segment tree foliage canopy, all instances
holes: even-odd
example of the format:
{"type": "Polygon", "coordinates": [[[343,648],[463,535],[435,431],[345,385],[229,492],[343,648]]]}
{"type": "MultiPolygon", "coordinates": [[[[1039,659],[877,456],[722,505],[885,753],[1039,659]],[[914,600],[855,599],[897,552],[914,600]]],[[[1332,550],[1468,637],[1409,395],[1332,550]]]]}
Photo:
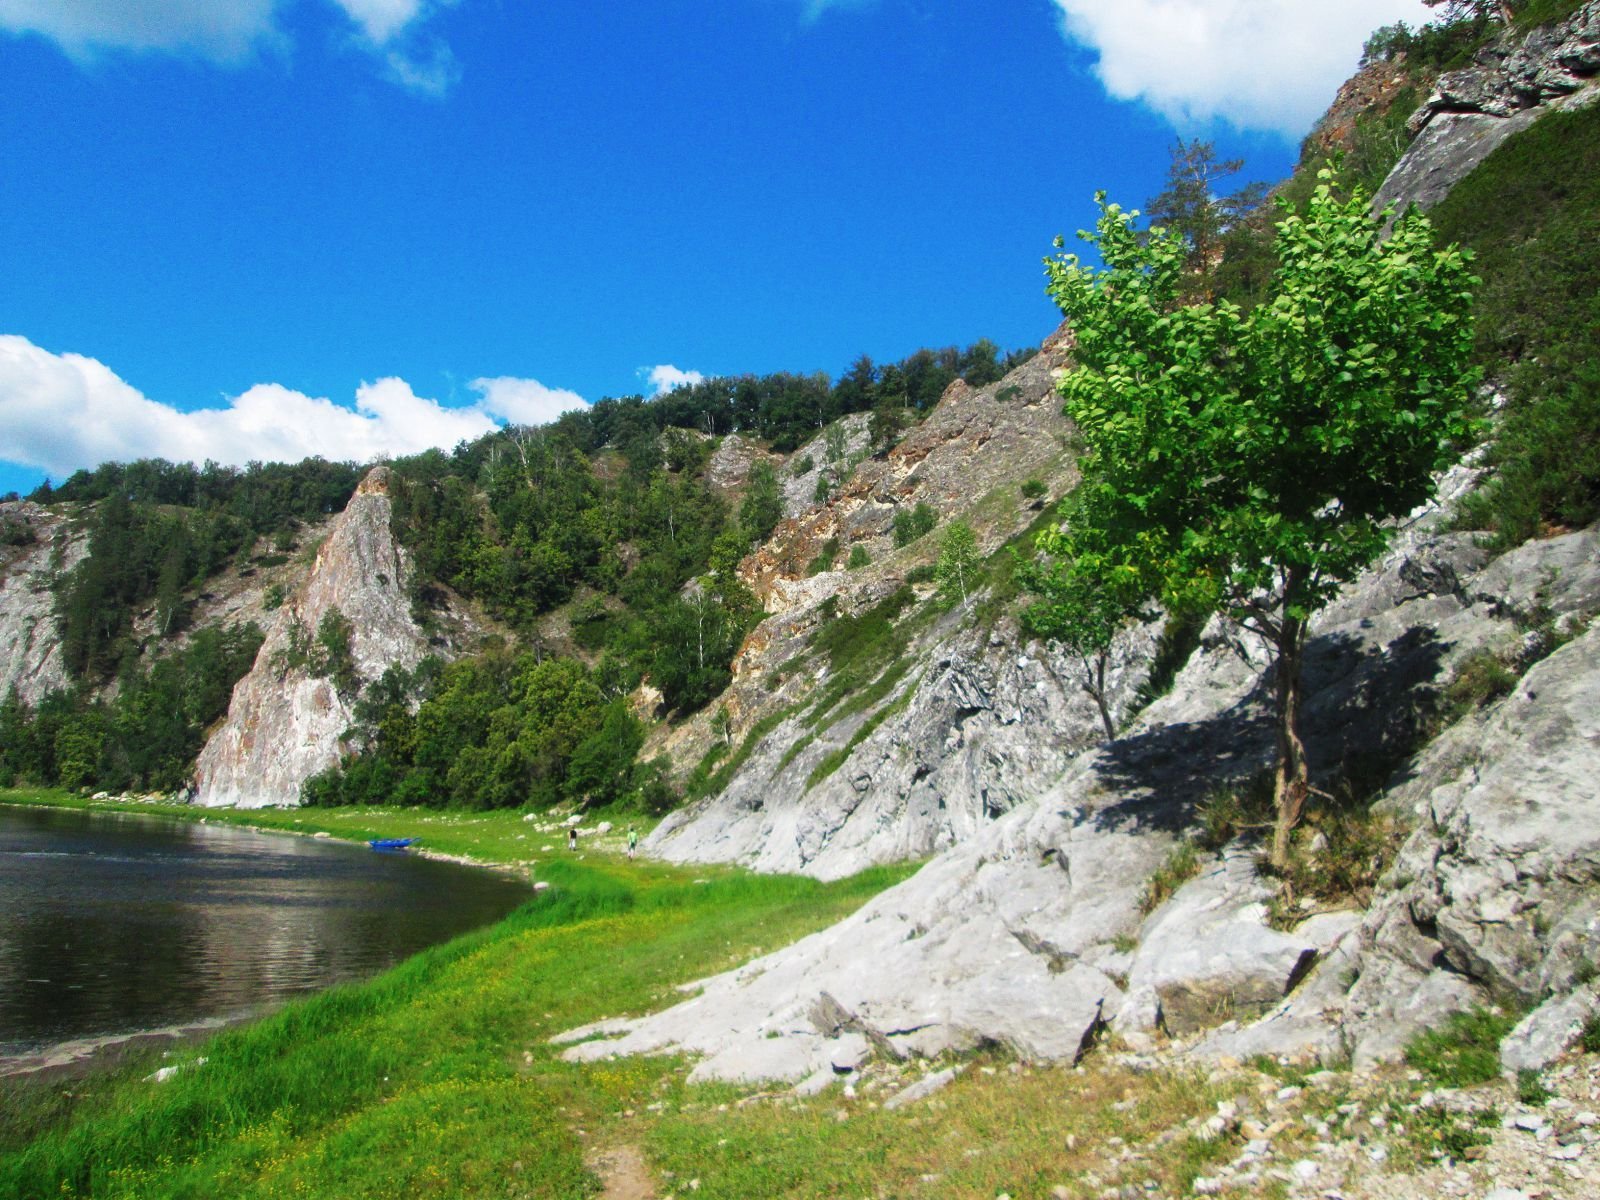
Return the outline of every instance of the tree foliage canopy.
{"type": "Polygon", "coordinates": [[[1389,522],[1432,496],[1434,475],[1469,431],[1472,278],[1464,251],[1434,248],[1428,220],[1414,212],[1400,218],[1387,239],[1359,189],[1341,201],[1333,172],[1324,170],[1304,215],[1288,215],[1279,225],[1272,297],[1247,313],[1231,303],[1181,304],[1188,246],[1171,230],[1137,231],[1133,214],[1103,200],[1093,242],[1106,265],[1098,270],[1065,253],[1047,259],[1048,289],[1075,328],[1077,367],[1059,386],[1087,447],[1067,540],[1053,547],[1089,564],[1115,593],[1156,595],[1172,610],[1219,607],[1263,635],[1278,651],[1280,688],[1280,841],[1288,836],[1308,785],[1297,730],[1299,656],[1308,617],[1383,548],[1389,522]]]}

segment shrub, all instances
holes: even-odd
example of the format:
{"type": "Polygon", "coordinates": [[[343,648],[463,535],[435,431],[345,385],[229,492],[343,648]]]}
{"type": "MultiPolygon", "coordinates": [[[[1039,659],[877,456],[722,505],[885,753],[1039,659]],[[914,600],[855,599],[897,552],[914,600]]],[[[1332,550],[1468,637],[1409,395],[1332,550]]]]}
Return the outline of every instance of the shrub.
{"type": "Polygon", "coordinates": [[[817,554],[807,566],[806,575],[811,576],[833,569],[840,547],[837,538],[829,538],[822,546],[817,554]]]}
{"type": "Polygon", "coordinates": [[[846,562],[847,569],[854,570],[868,565],[871,560],[867,551],[863,545],[858,543],[853,546],[850,554],[846,562]]]}
{"type": "Polygon", "coordinates": [[[1585,1021],[1579,1039],[1579,1044],[1585,1053],[1600,1054],[1600,1011],[1595,1011],[1585,1021]]]}
{"type": "Polygon", "coordinates": [[[1044,497],[1048,490],[1046,484],[1038,478],[1029,478],[1020,485],[1020,490],[1023,497],[1029,500],[1035,500],[1044,497]]]}
{"type": "Polygon", "coordinates": [[[1141,895],[1139,907],[1142,914],[1148,915],[1173,895],[1180,886],[1199,873],[1201,864],[1195,844],[1187,840],[1181,840],[1147,882],[1141,895]]]}
{"type": "Polygon", "coordinates": [[[1516,686],[1518,676],[1506,659],[1491,650],[1483,649],[1471,654],[1459,664],[1444,691],[1445,713],[1448,720],[1458,719],[1473,710],[1509,694],[1516,686]]]}
{"type": "Polygon", "coordinates": [[[937,523],[938,517],[937,511],[925,502],[918,502],[913,509],[897,508],[893,520],[893,543],[896,548],[902,548],[931,531],[937,523]]]}

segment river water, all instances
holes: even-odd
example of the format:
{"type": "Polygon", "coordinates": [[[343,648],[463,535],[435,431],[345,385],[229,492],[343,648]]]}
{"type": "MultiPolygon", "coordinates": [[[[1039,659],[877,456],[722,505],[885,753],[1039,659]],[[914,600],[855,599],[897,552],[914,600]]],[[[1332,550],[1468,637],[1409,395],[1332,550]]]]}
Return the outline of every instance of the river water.
{"type": "Polygon", "coordinates": [[[66,1041],[245,1015],[336,983],[368,977],[433,944],[499,919],[529,897],[527,884],[497,873],[346,844],[152,816],[0,806],[0,1061],[66,1041]]]}

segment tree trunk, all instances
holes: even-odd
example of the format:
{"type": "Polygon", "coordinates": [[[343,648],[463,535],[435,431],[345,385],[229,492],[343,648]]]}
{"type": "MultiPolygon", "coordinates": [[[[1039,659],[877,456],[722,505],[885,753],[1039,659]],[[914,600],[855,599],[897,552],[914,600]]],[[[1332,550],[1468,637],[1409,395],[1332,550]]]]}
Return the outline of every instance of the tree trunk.
{"type": "Polygon", "coordinates": [[[1288,863],[1290,835],[1300,820],[1309,788],[1309,776],[1299,727],[1301,703],[1301,667],[1306,623],[1285,612],[1277,640],[1276,686],[1277,747],[1278,753],[1274,798],[1276,815],[1271,860],[1273,866],[1281,871],[1288,863]]]}
{"type": "Polygon", "coordinates": [[[1096,702],[1108,743],[1114,743],[1117,739],[1116,729],[1105,696],[1105,676],[1107,657],[1104,653],[1097,658],[1095,670],[1091,672],[1087,662],[1084,663],[1085,673],[1083,688],[1096,702]]]}

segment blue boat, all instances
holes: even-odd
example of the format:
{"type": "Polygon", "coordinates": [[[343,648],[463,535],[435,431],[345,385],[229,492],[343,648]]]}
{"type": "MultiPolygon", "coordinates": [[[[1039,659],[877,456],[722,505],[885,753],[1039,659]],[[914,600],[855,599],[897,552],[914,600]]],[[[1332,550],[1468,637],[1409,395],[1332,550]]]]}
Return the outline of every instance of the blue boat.
{"type": "Polygon", "coordinates": [[[368,842],[372,849],[378,851],[391,851],[402,850],[420,841],[417,837],[402,838],[373,839],[368,842]]]}

